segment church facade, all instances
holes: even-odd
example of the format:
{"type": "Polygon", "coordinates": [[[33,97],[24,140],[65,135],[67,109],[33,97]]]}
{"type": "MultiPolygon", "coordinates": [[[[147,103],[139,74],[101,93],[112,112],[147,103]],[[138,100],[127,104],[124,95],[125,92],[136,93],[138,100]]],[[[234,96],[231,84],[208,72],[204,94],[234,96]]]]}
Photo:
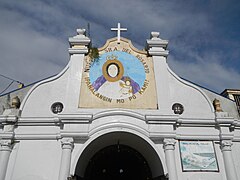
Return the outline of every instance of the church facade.
{"type": "Polygon", "coordinates": [[[180,78],[168,67],[167,58],[169,53],[167,49],[168,41],[160,38],[158,32],[152,32],[150,38],[146,42],[146,50],[139,50],[132,45],[131,41],[120,36],[121,29],[119,24],[117,25],[118,37],[107,40],[103,47],[96,49],[90,47],[90,40],[85,34],[85,29],[78,29],[76,36],[69,38],[70,47],[69,49],[70,59],[68,64],[60,74],[37,83],[22,98],[13,97],[12,106],[5,109],[0,117],[0,180],[87,180],[106,179],[171,180],[240,180],[240,156],[240,118],[234,101],[212,92],[180,78]]]}

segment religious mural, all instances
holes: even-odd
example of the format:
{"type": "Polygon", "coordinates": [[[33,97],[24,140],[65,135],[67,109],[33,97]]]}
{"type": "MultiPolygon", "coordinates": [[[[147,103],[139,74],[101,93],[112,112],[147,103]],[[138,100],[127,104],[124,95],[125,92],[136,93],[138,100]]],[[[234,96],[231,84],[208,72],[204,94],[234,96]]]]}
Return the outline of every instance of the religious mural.
{"type": "Polygon", "coordinates": [[[94,63],[91,68],[90,73],[90,81],[95,90],[101,94],[110,98],[115,99],[127,98],[131,97],[138,92],[143,85],[146,77],[144,70],[144,68],[137,58],[125,52],[116,51],[114,52],[109,52],[104,54],[100,57],[99,62],[94,63]]]}
{"type": "Polygon", "coordinates": [[[146,52],[137,50],[132,46],[128,39],[118,44],[115,39],[106,43],[108,44],[98,50],[100,55],[98,59],[92,59],[88,56],[85,58],[83,75],[81,91],[79,107],[103,107],[101,108],[110,107],[137,108],[157,108],[155,86],[152,61],[151,57],[147,56],[146,52]],[[88,100],[84,100],[86,96],[88,96],[88,100]]]}

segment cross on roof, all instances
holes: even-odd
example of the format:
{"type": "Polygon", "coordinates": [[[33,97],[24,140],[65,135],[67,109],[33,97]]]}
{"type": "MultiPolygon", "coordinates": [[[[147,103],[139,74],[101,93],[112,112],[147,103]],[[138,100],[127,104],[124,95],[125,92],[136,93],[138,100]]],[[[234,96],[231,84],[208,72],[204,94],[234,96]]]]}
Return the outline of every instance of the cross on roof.
{"type": "Polygon", "coordinates": [[[117,42],[120,43],[120,35],[121,31],[127,31],[127,28],[122,28],[120,27],[120,23],[118,23],[118,27],[116,28],[111,28],[112,31],[117,31],[117,42]]]}

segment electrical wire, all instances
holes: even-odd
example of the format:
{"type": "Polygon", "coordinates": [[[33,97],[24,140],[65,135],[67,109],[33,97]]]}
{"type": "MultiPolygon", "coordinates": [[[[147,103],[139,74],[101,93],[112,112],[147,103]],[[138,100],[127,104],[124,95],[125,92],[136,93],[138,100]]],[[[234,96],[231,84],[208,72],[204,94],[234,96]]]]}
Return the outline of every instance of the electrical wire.
{"type": "Polygon", "coordinates": [[[11,78],[1,74],[0,75],[1,76],[9,80],[14,81],[20,84],[24,84],[23,83],[17,80],[11,78]]]}
{"type": "Polygon", "coordinates": [[[14,82],[16,82],[20,85],[23,85],[21,87],[25,85],[23,83],[19,81],[6,76],[2,74],[0,74],[0,76],[9,80],[11,80],[11,82],[4,90],[0,92],[0,95],[7,91],[14,82]]]}
{"type": "Polygon", "coordinates": [[[4,93],[15,81],[12,81],[1,93],[0,91],[0,95],[4,93]]]}

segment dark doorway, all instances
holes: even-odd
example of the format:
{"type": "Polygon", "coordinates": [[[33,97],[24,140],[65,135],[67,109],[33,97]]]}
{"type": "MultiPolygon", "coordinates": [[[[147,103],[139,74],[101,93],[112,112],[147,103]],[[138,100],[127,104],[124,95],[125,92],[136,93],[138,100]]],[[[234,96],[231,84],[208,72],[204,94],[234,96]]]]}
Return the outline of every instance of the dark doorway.
{"type": "Polygon", "coordinates": [[[83,180],[135,180],[133,179],[142,180],[152,180],[152,174],[147,162],[143,156],[139,152],[132,148],[128,146],[124,145],[118,145],[114,145],[108,146],[102,149],[95,154],[90,160],[85,172],[83,180]]]}

